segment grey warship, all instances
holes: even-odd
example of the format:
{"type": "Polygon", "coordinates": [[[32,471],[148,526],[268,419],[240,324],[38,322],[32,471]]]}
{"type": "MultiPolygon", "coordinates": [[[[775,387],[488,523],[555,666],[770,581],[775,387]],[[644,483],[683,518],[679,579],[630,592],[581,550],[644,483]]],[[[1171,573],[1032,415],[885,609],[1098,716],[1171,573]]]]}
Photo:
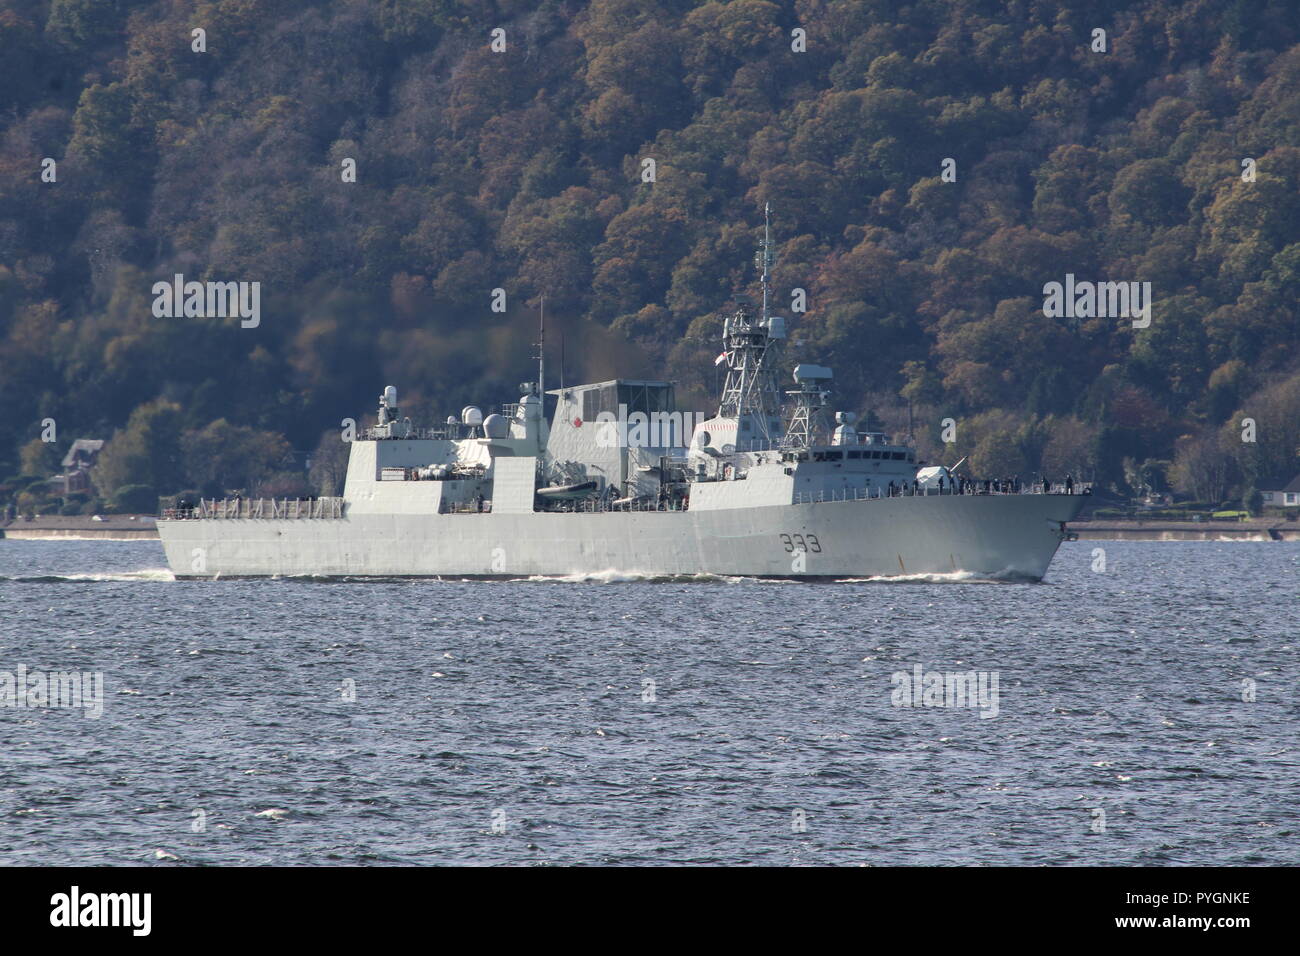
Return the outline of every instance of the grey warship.
{"type": "Polygon", "coordinates": [[[394,385],[383,389],[375,425],[352,437],[342,497],[202,500],[194,507],[165,511],[157,526],[170,568],[178,578],[289,576],[511,578],[542,576],[731,576],[819,580],[913,577],[1041,580],[1085,499],[1074,490],[968,481],[951,468],[918,464],[914,448],[879,431],[859,430],[848,412],[827,413],[831,370],[806,363],[782,372],[786,322],[769,311],[772,247],[768,225],[757,256],[763,304],[754,312],[742,308],[722,319],[725,379],[716,413],[698,416],[677,411],[674,384],[662,381],[614,380],[545,391],[544,346],[539,342],[537,381],[522,385],[519,400],[487,415],[473,405],[435,428],[419,428],[401,414],[394,385]],[[556,406],[548,422],[544,409],[548,394],[556,406]]]}

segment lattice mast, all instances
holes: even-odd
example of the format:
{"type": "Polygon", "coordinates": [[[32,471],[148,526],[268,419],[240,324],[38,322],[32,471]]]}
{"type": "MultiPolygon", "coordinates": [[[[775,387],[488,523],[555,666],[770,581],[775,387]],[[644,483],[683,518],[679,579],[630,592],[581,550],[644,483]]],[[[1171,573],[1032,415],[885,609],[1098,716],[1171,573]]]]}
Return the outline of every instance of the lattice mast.
{"type": "Polygon", "coordinates": [[[753,437],[770,442],[779,440],[781,432],[781,392],[778,382],[779,345],[785,334],[784,319],[771,316],[769,310],[771,269],[774,259],[770,234],[770,204],[765,204],[764,237],[755,256],[762,289],[761,315],[756,319],[743,307],[724,319],[723,341],[725,350],[718,361],[726,361],[727,373],[722,392],[719,410],[719,417],[751,420],[753,437]]]}
{"type": "Polygon", "coordinates": [[[794,376],[797,388],[785,392],[790,397],[792,408],[785,443],[789,447],[809,448],[819,439],[825,428],[822,413],[827,403],[829,392],[827,385],[831,377],[831,370],[818,366],[802,364],[795,367],[794,376]]]}

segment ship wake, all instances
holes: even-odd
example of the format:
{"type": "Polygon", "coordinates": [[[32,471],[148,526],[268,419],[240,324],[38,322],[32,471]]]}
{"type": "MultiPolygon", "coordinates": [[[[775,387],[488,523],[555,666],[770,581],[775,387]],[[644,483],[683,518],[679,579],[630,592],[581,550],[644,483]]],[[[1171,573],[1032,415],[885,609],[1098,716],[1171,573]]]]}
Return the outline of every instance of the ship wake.
{"type": "Polygon", "coordinates": [[[959,571],[835,578],[835,583],[931,584],[938,583],[1006,584],[1011,583],[1041,583],[1041,579],[1035,576],[1012,570],[1006,570],[998,572],[983,572],[959,571]]]}
{"type": "Polygon", "coordinates": [[[77,574],[52,574],[0,576],[0,582],[27,583],[38,583],[42,584],[55,583],[168,582],[176,580],[174,574],[167,568],[153,568],[133,571],[77,574]]]}
{"type": "Polygon", "coordinates": [[[519,579],[530,582],[541,583],[595,583],[602,584],[625,583],[681,583],[704,584],[732,584],[755,580],[750,578],[709,573],[683,574],[671,574],[607,570],[596,572],[581,572],[562,575],[537,575],[519,579]]]}

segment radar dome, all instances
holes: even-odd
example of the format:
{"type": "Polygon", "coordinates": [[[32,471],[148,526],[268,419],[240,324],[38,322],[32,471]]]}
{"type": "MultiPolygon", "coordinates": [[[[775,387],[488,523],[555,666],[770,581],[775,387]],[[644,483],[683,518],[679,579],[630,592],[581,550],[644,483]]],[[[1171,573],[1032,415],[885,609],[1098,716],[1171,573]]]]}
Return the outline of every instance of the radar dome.
{"type": "Polygon", "coordinates": [[[476,406],[467,406],[462,409],[461,417],[462,423],[468,426],[476,426],[482,424],[484,419],[482,411],[476,406]]]}
{"type": "Polygon", "coordinates": [[[499,414],[491,414],[482,421],[485,436],[490,439],[503,439],[509,437],[510,431],[509,420],[499,414]]]}

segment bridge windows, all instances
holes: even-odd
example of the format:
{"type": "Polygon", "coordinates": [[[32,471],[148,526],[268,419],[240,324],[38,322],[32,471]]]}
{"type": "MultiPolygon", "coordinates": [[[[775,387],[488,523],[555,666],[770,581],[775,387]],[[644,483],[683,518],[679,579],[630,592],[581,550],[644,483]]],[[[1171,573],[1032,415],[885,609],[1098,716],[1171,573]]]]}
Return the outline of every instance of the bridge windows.
{"type": "Polygon", "coordinates": [[[619,416],[621,406],[626,409],[626,414],[640,412],[649,415],[655,413],[668,413],[676,411],[675,388],[669,383],[615,381],[597,386],[585,388],[581,393],[581,417],[586,421],[594,422],[601,413],[619,416]]]}

